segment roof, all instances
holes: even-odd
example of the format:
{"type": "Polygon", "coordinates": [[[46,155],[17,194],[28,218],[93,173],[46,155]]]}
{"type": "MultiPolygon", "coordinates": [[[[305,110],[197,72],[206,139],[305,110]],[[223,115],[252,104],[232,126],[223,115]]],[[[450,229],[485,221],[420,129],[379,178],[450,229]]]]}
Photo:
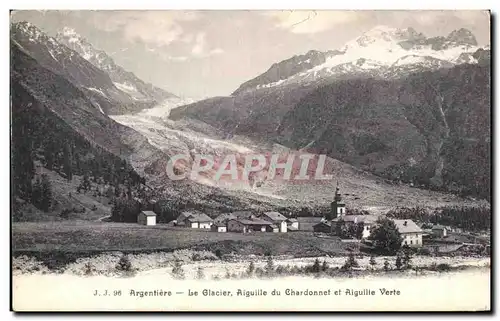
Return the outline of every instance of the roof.
{"type": "Polygon", "coordinates": [[[278,229],[278,226],[274,224],[270,225],[270,227],[274,229],[278,229]]]}
{"type": "Polygon", "coordinates": [[[212,225],[214,226],[219,227],[226,227],[226,224],[222,222],[216,222],[212,225]]]}
{"type": "Polygon", "coordinates": [[[295,218],[288,218],[287,221],[292,222],[297,222],[299,221],[295,218]]]}
{"type": "Polygon", "coordinates": [[[273,221],[283,221],[287,220],[287,217],[284,216],[278,212],[266,212],[261,215],[265,217],[266,217],[272,220],[273,221]]]}
{"type": "Polygon", "coordinates": [[[422,232],[422,229],[413,221],[408,219],[406,220],[394,220],[394,222],[398,230],[401,234],[410,233],[417,233],[422,232]]]}
{"type": "Polygon", "coordinates": [[[186,212],[182,212],[177,218],[177,220],[178,222],[183,221],[188,217],[191,215],[196,214],[195,212],[185,211],[186,212]]]}
{"type": "Polygon", "coordinates": [[[307,217],[297,217],[297,221],[300,223],[318,223],[325,219],[324,218],[319,216],[311,216],[307,217]]]}
{"type": "Polygon", "coordinates": [[[141,213],[145,214],[147,216],[157,216],[157,214],[152,211],[142,211],[141,213]]]}
{"type": "Polygon", "coordinates": [[[237,221],[245,225],[272,225],[272,223],[261,219],[235,219],[235,221],[237,221]]]}
{"type": "Polygon", "coordinates": [[[331,227],[331,222],[325,221],[321,222],[320,222],[314,225],[315,226],[321,225],[325,225],[329,227],[331,227]]]}
{"type": "Polygon", "coordinates": [[[378,217],[374,215],[346,215],[344,216],[335,218],[331,221],[337,222],[341,219],[346,222],[350,222],[357,223],[361,222],[366,223],[374,223],[377,221],[378,217]]]}
{"type": "Polygon", "coordinates": [[[193,222],[211,222],[213,221],[210,217],[205,214],[201,213],[203,214],[192,214],[187,217],[187,220],[193,222]]]}
{"type": "Polygon", "coordinates": [[[447,228],[441,225],[435,225],[431,228],[434,230],[443,230],[447,228]]]}
{"type": "Polygon", "coordinates": [[[231,213],[224,213],[222,214],[221,214],[214,219],[215,222],[222,222],[224,223],[231,219],[235,219],[238,217],[235,214],[231,213]]]}
{"type": "Polygon", "coordinates": [[[249,218],[253,216],[253,213],[250,211],[236,211],[236,212],[229,213],[233,215],[237,218],[249,218]]]}

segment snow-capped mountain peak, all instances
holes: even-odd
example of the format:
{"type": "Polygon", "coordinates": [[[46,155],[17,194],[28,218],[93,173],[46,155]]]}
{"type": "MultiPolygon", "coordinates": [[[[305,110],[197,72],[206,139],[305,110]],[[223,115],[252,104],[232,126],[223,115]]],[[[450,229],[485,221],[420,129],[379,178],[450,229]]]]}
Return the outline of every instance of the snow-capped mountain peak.
{"type": "Polygon", "coordinates": [[[451,67],[456,64],[478,62],[472,56],[479,48],[473,33],[464,28],[452,31],[449,35],[428,38],[411,27],[403,29],[379,25],[366,31],[359,36],[349,41],[339,50],[329,52],[335,54],[314,51],[316,56],[323,58],[312,65],[304,64],[304,60],[309,54],[295,57],[274,65],[267,72],[245,83],[234,94],[250,90],[279,86],[283,86],[294,83],[302,84],[314,82],[335,77],[364,76],[386,78],[397,78],[421,70],[428,70],[451,67]],[[277,73],[280,78],[275,78],[277,73]]]}
{"type": "Polygon", "coordinates": [[[95,48],[92,44],[70,27],[65,27],[56,36],[57,40],[80,54],[85,59],[93,65],[109,74],[116,88],[129,95],[135,100],[141,101],[146,100],[153,100],[160,102],[168,98],[176,96],[141,80],[134,74],[125,70],[120,66],[116,64],[112,58],[104,51],[95,48]]]}

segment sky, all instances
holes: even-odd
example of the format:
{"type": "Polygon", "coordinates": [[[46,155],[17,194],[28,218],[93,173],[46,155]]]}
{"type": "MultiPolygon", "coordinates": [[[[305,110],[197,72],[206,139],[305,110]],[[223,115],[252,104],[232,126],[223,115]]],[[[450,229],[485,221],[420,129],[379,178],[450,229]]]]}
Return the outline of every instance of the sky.
{"type": "Polygon", "coordinates": [[[489,44],[490,34],[489,12],[483,11],[336,11],[331,10],[313,11],[159,11],[14,11],[11,15],[11,21],[29,21],[52,36],[65,27],[70,27],[83,36],[97,48],[105,51],[120,65],[144,80],[182,97],[199,98],[229,95],[243,83],[266,71],[273,64],[314,49],[323,51],[340,48],[346,42],[379,25],[400,28],[411,27],[429,37],[441,35],[445,36],[455,29],[466,28],[472,31],[481,45],[489,44]]]}

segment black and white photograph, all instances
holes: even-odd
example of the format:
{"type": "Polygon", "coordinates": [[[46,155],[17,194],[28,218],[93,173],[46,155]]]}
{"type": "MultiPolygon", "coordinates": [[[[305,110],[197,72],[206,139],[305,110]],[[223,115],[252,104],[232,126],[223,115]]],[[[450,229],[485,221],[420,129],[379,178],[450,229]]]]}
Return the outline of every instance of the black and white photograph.
{"type": "Polygon", "coordinates": [[[293,311],[354,312],[491,312],[492,174],[492,100],[491,49],[492,11],[485,10],[10,10],[10,18],[10,114],[10,152],[11,310],[17,312],[65,311],[162,312],[288,312],[293,311]]]}

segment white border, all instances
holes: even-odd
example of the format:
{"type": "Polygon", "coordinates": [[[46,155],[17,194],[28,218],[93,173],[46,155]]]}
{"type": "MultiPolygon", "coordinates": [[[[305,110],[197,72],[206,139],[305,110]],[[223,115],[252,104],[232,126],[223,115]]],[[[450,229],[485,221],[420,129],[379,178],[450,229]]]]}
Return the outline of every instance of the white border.
{"type": "MultiPolygon", "coordinates": [[[[4,104],[1,109],[3,125],[0,146],[3,152],[1,159],[3,181],[0,185],[0,202],[4,209],[3,213],[4,221],[1,225],[3,229],[2,237],[3,249],[2,261],[0,265],[4,285],[1,297],[3,304],[1,319],[6,320],[14,318],[13,314],[8,312],[10,291],[8,286],[10,277],[9,256],[10,241],[9,208],[10,200],[9,191],[9,176],[10,152],[9,148],[10,132],[9,105],[9,67],[8,34],[9,22],[8,9],[91,9],[95,10],[100,9],[108,10],[117,9],[207,9],[211,10],[222,9],[352,9],[409,10],[457,10],[492,9],[493,14],[498,11],[498,1],[476,0],[463,1],[425,0],[403,2],[399,1],[370,1],[352,0],[335,3],[323,0],[305,0],[271,1],[267,0],[239,1],[224,2],[218,1],[183,0],[174,3],[170,1],[166,2],[147,0],[136,1],[116,0],[88,0],[83,2],[57,1],[27,1],[19,0],[17,1],[2,1],[3,13],[0,25],[2,29],[0,33],[4,38],[1,43],[3,56],[0,62],[3,66],[1,100],[4,104]]],[[[493,133],[495,140],[494,148],[498,150],[498,141],[495,129],[493,133]]],[[[495,230],[498,234],[498,222],[500,218],[494,213],[496,218],[495,230]]],[[[498,110],[495,114],[494,124],[499,124],[498,110]]],[[[494,199],[498,199],[499,193],[498,189],[495,189],[494,199]]],[[[341,319],[346,316],[332,315],[332,317],[341,319]]],[[[494,33],[494,41],[498,43],[498,35],[494,33]]],[[[436,318],[439,316],[420,316],[428,318],[436,318]]],[[[252,316],[241,316],[237,318],[245,319],[252,316]]],[[[494,246],[496,257],[498,254],[497,246],[494,246]]],[[[265,319],[269,316],[254,316],[265,319]]],[[[371,314],[362,317],[374,318],[371,314]]],[[[173,314],[162,317],[173,318],[173,314]]],[[[496,85],[493,92],[499,92],[496,85]]],[[[104,319],[103,315],[95,318],[104,319]]],[[[218,318],[218,314],[210,317],[218,318]]],[[[493,286],[497,289],[497,282],[493,286]]],[[[309,317],[302,314],[300,317],[309,317]]],[[[392,315],[397,318],[402,316],[392,315]]],[[[411,317],[407,314],[404,318],[411,317]]],[[[387,317],[387,314],[380,317],[387,317]]],[[[44,317],[52,317],[48,315],[44,317]]]]}

